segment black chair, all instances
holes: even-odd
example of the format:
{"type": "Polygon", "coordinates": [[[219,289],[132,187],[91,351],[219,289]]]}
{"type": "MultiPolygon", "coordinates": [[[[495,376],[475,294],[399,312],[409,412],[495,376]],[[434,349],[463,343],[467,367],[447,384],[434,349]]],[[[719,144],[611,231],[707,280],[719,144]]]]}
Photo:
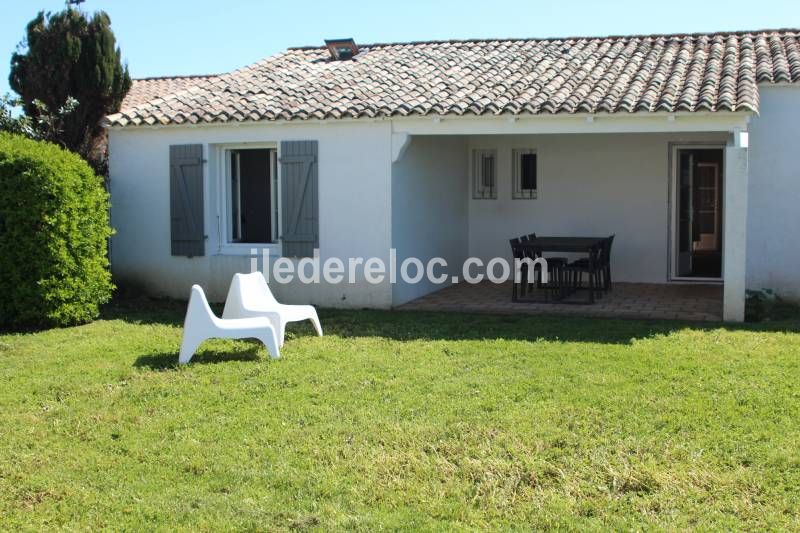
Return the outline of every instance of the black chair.
{"type": "MultiPolygon", "coordinates": [[[[610,262],[612,248],[615,234],[613,234],[605,239],[601,245],[596,258],[596,268],[600,270],[600,284],[605,292],[612,289],[610,262]]],[[[581,258],[570,264],[586,268],[588,265],[588,258],[581,258]]]]}
{"type": "Polygon", "coordinates": [[[611,284],[610,256],[614,238],[614,235],[603,240],[599,246],[590,252],[590,257],[579,259],[568,264],[565,268],[569,281],[569,285],[573,290],[582,289],[582,279],[584,273],[589,277],[590,287],[593,291],[590,295],[590,301],[596,296],[602,296],[603,292],[610,290],[611,284]]]}
{"type": "MultiPolygon", "coordinates": [[[[515,278],[512,288],[512,301],[519,301],[520,296],[524,296],[533,291],[535,273],[530,270],[526,262],[521,262],[520,274],[521,278],[518,283],[515,278]]],[[[535,233],[530,235],[524,235],[518,238],[510,239],[510,243],[514,260],[518,260],[529,259],[534,260],[538,257],[530,247],[520,246],[526,243],[532,238],[535,238],[535,233]]],[[[558,271],[554,271],[554,267],[550,264],[548,259],[548,276],[550,280],[559,278],[558,271]]],[[[559,285],[550,281],[549,282],[546,295],[549,300],[549,293],[558,289],[559,285]]],[[[541,276],[535,284],[537,288],[542,289],[541,276]]],[[[556,268],[563,266],[556,261],[556,268]]],[[[516,275],[516,268],[513,273],[516,275]]]]}
{"type": "Polygon", "coordinates": [[[588,278],[590,291],[589,300],[594,301],[595,297],[601,295],[601,270],[599,257],[600,255],[600,247],[590,251],[590,257],[579,259],[570,263],[564,267],[565,276],[567,280],[565,294],[565,296],[567,291],[572,292],[583,289],[583,275],[586,274],[588,278]]]}
{"type": "Polygon", "coordinates": [[[604,290],[608,291],[612,289],[611,276],[611,270],[610,266],[611,260],[611,251],[613,244],[615,234],[611,234],[606,241],[606,247],[604,253],[604,277],[603,281],[604,285],[604,290]]]}
{"type": "MultiPolygon", "coordinates": [[[[521,282],[523,295],[528,292],[532,292],[534,285],[535,272],[529,271],[527,263],[522,263],[521,272],[522,280],[521,282]]],[[[530,247],[518,247],[519,252],[514,255],[514,259],[523,259],[527,258],[534,260],[538,257],[530,247]]],[[[513,251],[515,245],[528,243],[531,238],[536,238],[534,233],[529,235],[524,235],[518,238],[510,240],[513,251]]],[[[536,284],[537,288],[541,288],[541,277],[536,284]]]]}
{"type": "MultiPolygon", "coordinates": [[[[519,297],[519,293],[520,289],[524,293],[527,286],[528,273],[527,270],[527,265],[523,262],[521,265],[521,274],[522,278],[519,283],[515,278],[512,282],[512,302],[518,301],[519,297]]],[[[514,238],[509,240],[512,251],[512,255],[515,261],[523,259],[525,256],[524,250],[520,246],[521,241],[520,238],[514,238]]],[[[513,275],[517,275],[515,271],[513,275]]]]}
{"type": "MultiPolygon", "coordinates": [[[[568,261],[566,257],[545,257],[548,263],[552,262],[557,265],[566,264],[568,261]]],[[[531,240],[536,239],[536,234],[532,233],[526,237],[531,240]]]]}
{"type": "MultiPolygon", "coordinates": [[[[548,271],[548,280],[546,297],[549,301],[550,296],[560,294],[563,288],[564,281],[563,272],[563,268],[568,262],[565,257],[544,257],[543,254],[538,254],[531,247],[525,248],[525,256],[535,261],[541,255],[543,256],[547,263],[548,271]]],[[[520,237],[520,241],[523,243],[536,239],[536,234],[532,233],[520,237]]],[[[533,281],[535,276],[535,272],[530,272],[528,290],[532,290],[533,281]]],[[[537,289],[542,289],[541,275],[536,281],[536,285],[537,289]]]]}
{"type": "MultiPolygon", "coordinates": [[[[542,254],[548,265],[548,287],[551,293],[556,294],[562,292],[564,283],[563,274],[563,268],[567,265],[568,261],[566,257],[546,257],[542,254]]],[[[536,239],[536,234],[532,233],[527,236],[529,240],[536,239]]],[[[539,278],[538,287],[541,288],[541,280],[539,278]]],[[[536,254],[532,254],[532,259],[536,259],[536,254]]]]}
{"type": "MultiPolygon", "coordinates": [[[[536,256],[530,248],[527,247],[522,249],[522,258],[536,259],[536,256]]],[[[527,285],[526,286],[528,291],[532,290],[533,280],[535,276],[535,272],[529,272],[530,276],[526,277],[527,281],[527,285]]],[[[535,234],[530,234],[530,235],[524,235],[519,238],[520,243],[527,243],[531,239],[531,235],[535,238],[535,234]]],[[[527,267],[525,267],[525,271],[527,272],[527,267]]]]}

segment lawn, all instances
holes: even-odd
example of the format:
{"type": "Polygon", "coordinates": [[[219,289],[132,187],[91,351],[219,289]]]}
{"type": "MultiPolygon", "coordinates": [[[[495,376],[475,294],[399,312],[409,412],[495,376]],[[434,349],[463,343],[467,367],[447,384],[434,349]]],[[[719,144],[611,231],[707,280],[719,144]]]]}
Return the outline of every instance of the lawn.
{"type": "Polygon", "coordinates": [[[326,337],[316,338],[305,324],[290,329],[281,361],[270,361],[256,343],[217,341],[206,342],[190,366],[176,367],[183,309],[180,303],[141,301],[109,307],[102,320],[80,327],[0,336],[0,528],[175,529],[473,529],[478,528],[651,529],[731,529],[800,528],[800,324],[793,322],[731,328],[676,323],[356,311],[322,311],[326,337]]]}

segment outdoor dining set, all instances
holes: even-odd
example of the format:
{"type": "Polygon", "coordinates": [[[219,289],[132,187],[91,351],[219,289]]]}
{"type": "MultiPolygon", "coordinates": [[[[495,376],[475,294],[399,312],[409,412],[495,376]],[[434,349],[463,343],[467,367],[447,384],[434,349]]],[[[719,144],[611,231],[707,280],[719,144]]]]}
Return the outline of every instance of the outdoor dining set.
{"type": "Polygon", "coordinates": [[[510,239],[510,243],[515,263],[519,260],[530,259],[521,263],[520,276],[514,278],[512,293],[512,302],[593,303],[611,289],[611,270],[610,259],[614,236],[604,237],[570,237],[538,236],[533,233],[510,239]],[[547,283],[542,282],[541,267],[538,261],[531,269],[532,262],[540,258],[545,259],[547,272],[547,283]],[[573,260],[563,256],[546,255],[551,253],[572,254],[580,254],[583,256],[573,260]],[[587,294],[587,298],[574,298],[579,291],[587,294]]]}

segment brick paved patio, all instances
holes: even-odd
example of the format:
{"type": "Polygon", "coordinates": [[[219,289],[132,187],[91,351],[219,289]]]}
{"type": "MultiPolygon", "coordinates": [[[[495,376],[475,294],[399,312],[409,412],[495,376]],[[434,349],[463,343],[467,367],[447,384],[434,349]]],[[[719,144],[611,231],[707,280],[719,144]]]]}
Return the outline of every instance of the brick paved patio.
{"type": "MultiPolygon", "coordinates": [[[[722,285],[684,285],[615,283],[613,289],[592,305],[585,305],[511,302],[511,283],[497,284],[484,282],[476,285],[464,284],[453,285],[402,305],[397,309],[432,311],[542,314],[618,318],[674,319],[698,321],[720,321],[722,313],[722,285]]],[[[585,292],[575,296],[585,298],[585,292]]]]}

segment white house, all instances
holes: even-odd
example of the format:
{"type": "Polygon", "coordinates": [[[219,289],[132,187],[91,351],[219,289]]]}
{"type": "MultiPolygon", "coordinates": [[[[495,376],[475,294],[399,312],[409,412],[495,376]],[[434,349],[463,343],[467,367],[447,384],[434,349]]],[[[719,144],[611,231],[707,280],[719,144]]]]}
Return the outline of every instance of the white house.
{"type": "MultiPolygon", "coordinates": [[[[193,282],[204,285],[211,299],[223,299],[233,273],[250,270],[250,249],[268,247],[272,256],[303,257],[317,247],[321,258],[377,257],[389,262],[390,249],[397,249],[397,259],[444,257],[456,275],[466,257],[510,256],[508,238],[533,231],[550,235],[616,235],[612,260],[615,281],[658,283],[722,283],[725,320],[743,320],[745,289],[772,289],[787,298],[800,300],[800,164],[800,33],[796,29],[732,33],[552,39],[449,41],[356,46],[345,39],[320,47],[294,48],[225,75],[137,80],[121,111],[108,118],[113,227],[112,266],[116,278],[141,284],[153,293],[185,298],[193,282]]],[[[289,285],[274,288],[283,299],[332,306],[390,308],[442,287],[431,283],[369,283],[361,276],[353,284],[289,285]]]]}

